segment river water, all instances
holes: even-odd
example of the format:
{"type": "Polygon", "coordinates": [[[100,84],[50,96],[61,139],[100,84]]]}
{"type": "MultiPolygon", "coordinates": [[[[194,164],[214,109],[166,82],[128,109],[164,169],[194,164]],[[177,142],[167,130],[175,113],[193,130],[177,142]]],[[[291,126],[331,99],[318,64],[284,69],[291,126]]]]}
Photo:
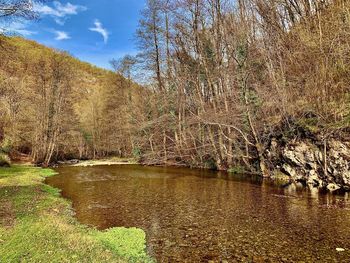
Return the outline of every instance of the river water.
{"type": "Polygon", "coordinates": [[[220,172],[173,168],[147,167],[135,165],[121,165],[119,166],[72,167],[57,168],[59,175],[49,178],[47,183],[62,190],[62,195],[72,200],[77,219],[82,223],[102,229],[119,226],[142,228],[147,233],[148,250],[151,255],[160,262],[350,262],[350,194],[335,195],[321,193],[316,189],[308,189],[300,185],[283,186],[247,176],[238,176],[220,172]]]}

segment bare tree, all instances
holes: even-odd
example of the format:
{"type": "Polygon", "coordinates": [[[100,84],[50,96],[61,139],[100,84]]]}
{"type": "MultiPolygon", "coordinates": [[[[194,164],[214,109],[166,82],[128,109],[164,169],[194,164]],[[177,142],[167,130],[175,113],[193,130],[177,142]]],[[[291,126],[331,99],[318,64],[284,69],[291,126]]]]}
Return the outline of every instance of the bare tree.
{"type": "Polygon", "coordinates": [[[7,34],[12,32],[4,27],[4,22],[9,22],[25,20],[34,20],[39,18],[39,14],[35,11],[35,5],[43,2],[50,1],[48,0],[0,0],[0,21],[1,23],[0,34],[7,34]]]}
{"type": "Polygon", "coordinates": [[[33,19],[38,18],[38,15],[34,8],[34,7],[36,3],[45,2],[45,0],[1,0],[0,3],[0,19],[9,18],[16,18],[33,19]]]}
{"type": "Polygon", "coordinates": [[[145,8],[142,12],[142,17],[139,23],[139,27],[136,33],[139,48],[143,51],[138,54],[138,58],[143,64],[145,69],[153,73],[159,90],[164,90],[163,72],[164,54],[163,46],[164,40],[163,34],[164,18],[162,14],[162,4],[161,0],[148,0],[145,8]]]}

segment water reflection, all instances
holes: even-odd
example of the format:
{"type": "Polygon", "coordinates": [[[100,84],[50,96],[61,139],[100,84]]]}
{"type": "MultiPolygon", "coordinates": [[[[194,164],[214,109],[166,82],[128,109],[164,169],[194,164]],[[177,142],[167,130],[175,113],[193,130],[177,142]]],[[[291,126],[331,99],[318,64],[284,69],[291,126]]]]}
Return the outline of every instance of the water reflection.
{"type": "Polygon", "coordinates": [[[60,175],[48,179],[48,183],[61,189],[64,196],[72,199],[77,218],[83,223],[102,229],[117,226],[136,226],[144,229],[147,233],[150,253],[161,262],[204,262],[211,261],[245,262],[249,261],[260,262],[300,261],[313,262],[327,262],[332,261],[347,262],[350,257],[350,202],[349,195],[340,195],[320,194],[317,189],[308,189],[300,185],[278,186],[269,181],[254,177],[229,175],[225,173],[216,173],[208,171],[183,169],[134,166],[103,166],[83,168],[79,167],[66,167],[57,169],[60,175]],[[346,248],[344,253],[335,252],[337,247],[346,248]]]}

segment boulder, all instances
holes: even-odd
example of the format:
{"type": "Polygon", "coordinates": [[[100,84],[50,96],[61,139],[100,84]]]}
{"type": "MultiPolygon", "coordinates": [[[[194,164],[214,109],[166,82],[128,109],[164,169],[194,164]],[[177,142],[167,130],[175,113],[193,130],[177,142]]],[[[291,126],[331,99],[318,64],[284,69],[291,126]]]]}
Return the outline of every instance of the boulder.
{"type": "Polygon", "coordinates": [[[313,187],[326,187],[329,191],[334,191],[340,188],[345,190],[350,189],[350,142],[342,141],[338,139],[331,139],[327,141],[326,162],[327,171],[325,173],[324,154],[324,140],[314,141],[302,139],[288,143],[284,145],[275,145],[279,143],[274,139],[272,142],[270,147],[267,152],[268,153],[267,157],[273,165],[273,167],[281,167],[279,170],[289,176],[291,180],[304,182],[313,187]]]}
{"type": "Polygon", "coordinates": [[[308,184],[313,186],[314,187],[318,187],[323,185],[323,183],[321,179],[320,178],[320,177],[315,170],[311,170],[309,173],[309,174],[307,182],[308,184]]]}
{"type": "Polygon", "coordinates": [[[335,191],[341,188],[341,187],[336,184],[332,183],[331,183],[327,185],[327,189],[332,192],[333,191],[335,191]]]}

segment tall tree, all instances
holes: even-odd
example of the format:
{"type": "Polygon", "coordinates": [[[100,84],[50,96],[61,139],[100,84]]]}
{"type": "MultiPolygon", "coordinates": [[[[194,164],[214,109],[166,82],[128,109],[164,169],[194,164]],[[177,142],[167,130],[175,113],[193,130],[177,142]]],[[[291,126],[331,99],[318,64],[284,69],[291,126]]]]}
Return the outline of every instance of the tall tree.
{"type": "Polygon", "coordinates": [[[58,148],[58,143],[63,130],[67,128],[64,124],[67,123],[67,113],[72,107],[71,95],[72,89],[72,80],[71,69],[69,64],[67,55],[61,53],[57,53],[45,60],[40,61],[37,68],[40,80],[40,84],[37,91],[39,96],[37,101],[38,119],[37,131],[35,136],[33,148],[33,159],[44,166],[48,166],[51,162],[54,153],[58,148]]]}
{"type": "Polygon", "coordinates": [[[164,90],[163,72],[164,54],[163,45],[164,39],[163,34],[164,18],[162,14],[162,4],[161,0],[147,0],[146,4],[146,8],[141,12],[142,17],[139,22],[139,27],[136,34],[139,48],[142,50],[138,57],[143,62],[144,68],[150,72],[153,76],[156,81],[157,87],[160,91],[164,90]]]}

